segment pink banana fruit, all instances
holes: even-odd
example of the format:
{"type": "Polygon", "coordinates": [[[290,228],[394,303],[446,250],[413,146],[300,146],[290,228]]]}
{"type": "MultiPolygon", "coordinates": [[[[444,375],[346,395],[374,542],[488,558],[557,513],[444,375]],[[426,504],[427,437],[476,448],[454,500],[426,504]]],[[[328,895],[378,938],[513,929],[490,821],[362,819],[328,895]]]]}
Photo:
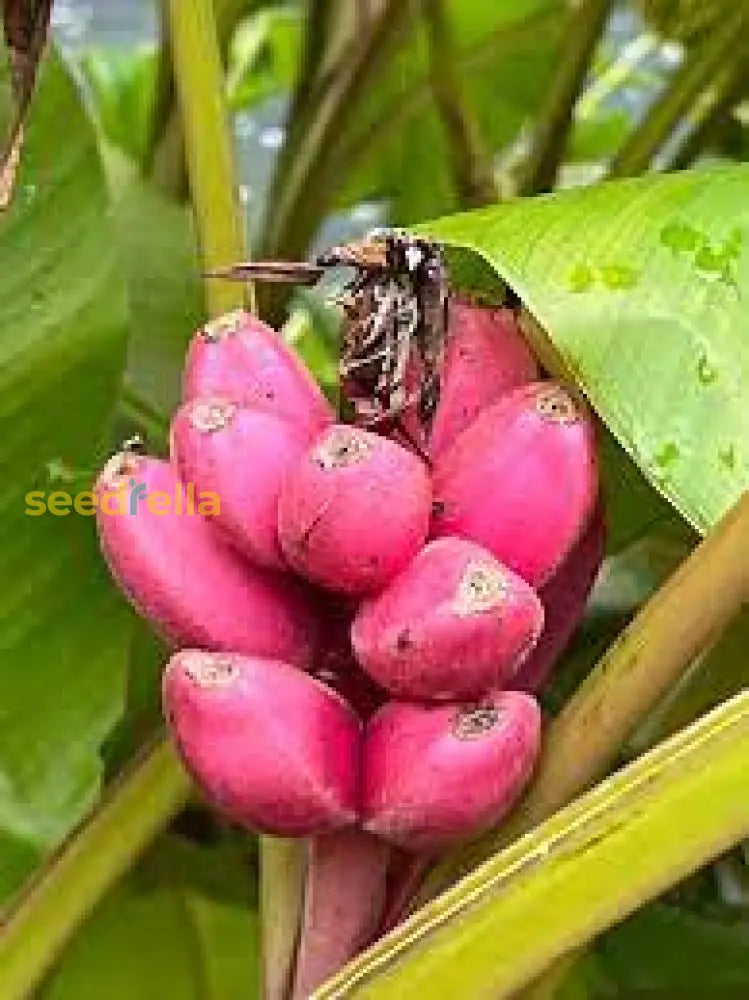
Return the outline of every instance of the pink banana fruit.
{"type": "Polygon", "coordinates": [[[185,649],[171,658],[163,678],[164,713],[185,767],[209,800],[218,810],[245,827],[282,836],[306,836],[343,828],[355,822],[357,814],[361,723],[345,701],[314,679],[284,662],[185,649]]]}
{"type": "Polygon", "coordinates": [[[432,458],[442,454],[483,410],[500,399],[509,390],[539,378],[538,366],[520,331],[514,314],[510,309],[485,307],[467,300],[450,299],[446,349],[442,370],[440,398],[432,426],[430,441],[432,458]]]}
{"type": "Polygon", "coordinates": [[[308,448],[305,437],[293,424],[265,411],[239,406],[223,397],[199,397],[183,405],[172,420],[171,449],[183,481],[194,483],[198,489],[216,493],[220,499],[220,509],[213,522],[244,555],[259,566],[279,570],[287,569],[278,541],[278,500],[283,478],[308,448]]]}
{"type": "Polygon", "coordinates": [[[240,404],[266,410],[288,420],[309,439],[335,419],[334,411],[303,362],[290,346],[271,328],[249,313],[239,310],[211,321],[196,333],[188,349],[183,377],[183,398],[188,401],[199,397],[223,397],[240,404]]]}
{"type": "Polygon", "coordinates": [[[600,504],[583,535],[561,565],[541,589],[540,594],[545,610],[545,626],[538,642],[528,657],[521,665],[513,681],[513,687],[520,691],[537,692],[545,686],[559,658],[570,641],[585,612],[587,602],[603,558],[605,539],[605,524],[600,504]]]}
{"type": "Polygon", "coordinates": [[[352,625],[352,643],[357,660],[375,682],[388,690],[393,697],[408,700],[441,700],[462,701],[479,698],[489,691],[508,685],[539,637],[544,621],[543,607],[536,593],[523,579],[499,563],[488,551],[471,542],[457,538],[444,538],[428,543],[406,568],[378,595],[362,602],[352,625]]]}
{"type": "Polygon", "coordinates": [[[315,646],[316,624],[312,608],[301,586],[291,579],[250,566],[215,531],[208,518],[196,513],[194,499],[168,462],[123,451],[110,460],[97,482],[97,523],[101,547],[115,580],[137,609],[174,645],[185,645],[282,659],[304,669],[311,664],[315,646]]]}
{"type": "Polygon", "coordinates": [[[585,411],[565,390],[547,381],[516,388],[483,412],[436,461],[433,475],[434,511],[432,531],[434,536],[456,535],[476,542],[538,589],[558,567],[584,531],[592,512],[598,487],[593,423],[585,411]]]}
{"type": "Polygon", "coordinates": [[[426,467],[416,456],[389,439],[359,428],[338,424],[325,431],[284,481],[279,500],[279,540],[285,557],[294,569],[322,587],[353,595],[376,592],[397,574],[419,550],[427,535],[432,491],[426,467]]]}
{"type": "Polygon", "coordinates": [[[541,714],[533,697],[520,692],[501,692],[485,699],[480,704],[427,706],[392,702],[377,712],[366,727],[363,750],[362,789],[362,823],[365,829],[409,851],[428,851],[440,849],[467,838],[473,838],[499,822],[517,801],[531,774],[540,746],[541,714]]]}

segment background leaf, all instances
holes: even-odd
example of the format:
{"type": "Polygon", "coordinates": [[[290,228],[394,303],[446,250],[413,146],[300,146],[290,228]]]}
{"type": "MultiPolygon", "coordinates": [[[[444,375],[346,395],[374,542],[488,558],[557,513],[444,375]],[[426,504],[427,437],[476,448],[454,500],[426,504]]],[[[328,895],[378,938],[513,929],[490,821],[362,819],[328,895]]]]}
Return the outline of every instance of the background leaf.
{"type": "Polygon", "coordinates": [[[722,923],[691,914],[674,906],[653,904],[632,917],[620,927],[603,937],[596,947],[595,953],[605,974],[615,986],[613,996],[624,997],[641,996],[691,998],[741,996],[749,989],[749,926],[738,924],[722,923]]]}
{"type": "MultiPolygon", "coordinates": [[[[105,146],[104,152],[115,230],[127,290],[130,320],[126,383],[136,394],[142,405],[164,418],[178,405],[182,365],[188,341],[202,320],[204,308],[194,228],[189,207],[170,200],[151,183],[141,178],[131,164],[117,151],[105,146]]],[[[163,434],[151,443],[154,448],[163,444],[163,434]]],[[[125,394],[126,404],[132,396],[125,394]]]]}
{"type": "Polygon", "coordinates": [[[439,238],[480,252],[512,286],[548,332],[549,337],[590,398],[601,417],[650,480],[696,528],[704,532],[741,494],[749,481],[749,322],[745,299],[749,291],[749,258],[743,246],[749,224],[749,171],[744,166],[612,183],[482,210],[442,220],[427,227],[439,238]]]}
{"type": "Polygon", "coordinates": [[[295,77],[300,43],[300,13],[297,9],[283,6],[269,7],[262,8],[249,16],[238,25],[231,43],[226,85],[228,98],[232,106],[247,109],[262,100],[290,88],[295,77]]]}
{"type": "Polygon", "coordinates": [[[148,130],[153,113],[157,72],[158,52],[151,47],[144,47],[132,52],[110,46],[105,49],[91,49],[85,53],[80,65],[92,97],[98,124],[108,141],[117,146],[139,163],[143,161],[147,152],[148,130]]]}
{"type": "Polygon", "coordinates": [[[127,636],[132,620],[111,586],[96,545],[90,516],[27,516],[25,496],[29,490],[77,492],[88,488],[92,471],[102,456],[102,439],[117,393],[125,346],[125,301],[108,209],[106,189],[93,134],[72,83],[57,59],[46,60],[31,110],[17,197],[0,221],[0,462],[4,474],[0,486],[0,650],[0,896],[14,888],[35,860],[66,834],[96,798],[102,773],[98,749],[121,712],[127,636]]]}
{"type": "Polygon", "coordinates": [[[165,837],[146,855],[136,869],[105,898],[79,934],[39,996],[39,1000],[189,1000],[245,1000],[258,994],[258,919],[246,886],[250,884],[248,860],[229,837],[219,844],[199,845],[174,835],[165,837]]]}

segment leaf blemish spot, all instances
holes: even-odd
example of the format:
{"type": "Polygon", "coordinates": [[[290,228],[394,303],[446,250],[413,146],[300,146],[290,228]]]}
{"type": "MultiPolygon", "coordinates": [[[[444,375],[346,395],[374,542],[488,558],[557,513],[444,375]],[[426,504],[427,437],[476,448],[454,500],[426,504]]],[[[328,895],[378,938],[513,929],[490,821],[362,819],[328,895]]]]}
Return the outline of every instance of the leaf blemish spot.
{"type": "Polygon", "coordinates": [[[670,441],[663,444],[659,452],[657,452],[654,459],[656,464],[663,469],[673,464],[680,456],[680,451],[675,442],[670,441]]]}
{"type": "Polygon", "coordinates": [[[702,238],[698,230],[687,223],[675,221],[666,225],[660,232],[660,240],[662,244],[671,249],[676,253],[683,251],[691,251],[695,249],[702,238]]]}
{"type": "Polygon", "coordinates": [[[600,275],[603,282],[607,288],[614,290],[620,290],[631,289],[637,284],[639,276],[637,271],[628,265],[616,264],[603,265],[600,269],[600,275]]]}
{"type": "Polygon", "coordinates": [[[575,293],[579,293],[587,291],[593,286],[595,279],[593,271],[588,265],[581,262],[578,262],[571,267],[566,276],[566,286],[568,290],[575,293]]]}
{"type": "Polygon", "coordinates": [[[737,453],[735,445],[732,444],[719,452],[718,456],[722,464],[728,469],[734,471],[737,465],[737,453]]]}
{"type": "Polygon", "coordinates": [[[695,255],[694,262],[696,267],[703,270],[717,272],[722,272],[724,267],[725,261],[722,253],[713,249],[710,244],[706,241],[695,255]]]}
{"type": "Polygon", "coordinates": [[[698,380],[703,385],[709,385],[715,382],[718,377],[718,373],[714,366],[711,365],[706,355],[702,353],[698,360],[696,368],[698,380]]]}

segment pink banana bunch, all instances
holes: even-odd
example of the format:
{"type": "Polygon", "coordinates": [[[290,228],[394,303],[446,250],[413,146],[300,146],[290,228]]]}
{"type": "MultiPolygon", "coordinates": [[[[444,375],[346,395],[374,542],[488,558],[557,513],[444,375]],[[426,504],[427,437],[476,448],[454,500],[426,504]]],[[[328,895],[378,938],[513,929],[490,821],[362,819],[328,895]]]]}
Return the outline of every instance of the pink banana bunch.
{"type": "Polygon", "coordinates": [[[583,612],[603,552],[593,427],[588,413],[565,389],[542,379],[510,312],[452,300],[439,403],[427,445],[431,464],[395,439],[340,422],[299,358],[272,329],[241,311],[212,322],[196,334],[187,353],[181,405],[172,422],[168,461],[126,450],[113,457],[98,478],[98,527],[102,551],[124,594],[177,650],[163,673],[164,714],[184,764],[210,803],[238,824],[267,833],[312,838],[305,913],[293,993],[300,999],[373,938],[396,882],[387,872],[406,869],[403,852],[429,856],[497,825],[518,800],[533,771],[541,742],[541,713],[533,695],[546,681],[583,612]],[[210,509],[194,509],[190,497],[213,496],[210,509]]]}

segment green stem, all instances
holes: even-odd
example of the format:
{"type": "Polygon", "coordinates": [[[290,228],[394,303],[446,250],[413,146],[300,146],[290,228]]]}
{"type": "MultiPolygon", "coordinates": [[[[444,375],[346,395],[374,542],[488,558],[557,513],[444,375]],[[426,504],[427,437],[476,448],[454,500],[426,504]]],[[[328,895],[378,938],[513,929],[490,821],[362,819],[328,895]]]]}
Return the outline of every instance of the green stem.
{"type": "Polygon", "coordinates": [[[316,113],[303,131],[292,120],[288,128],[288,143],[273,182],[263,240],[263,256],[295,257],[304,253],[319,221],[330,202],[332,195],[329,185],[331,172],[339,173],[343,166],[335,154],[335,140],[345,131],[357,112],[359,103],[374,79],[380,72],[409,17],[409,4],[387,0],[366,24],[359,37],[354,32],[337,65],[325,70],[325,87],[320,87],[316,113]]]}
{"type": "Polygon", "coordinates": [[[639,127],[632,133],[612,160],[608,172],[610,178],[633,176],[647,169],[653,157],[663,145],[700,95],[725,63],[731,59],[746,27],[747,13],[740,4],[740,9],[730,16],[721,20],[702,44],[689,52],[685,61],[661,96],[655,101],[639,127]]]}
{"type": "Polygon", "coordinates": [[[680,146],[675,152],[668,165],[668,170],[679,170],[688,168],[709,145],[732,110],[745,94],[747,87],[747,72],[748,64],[744,54],[741,58],[726,68],[692,114],[691,129],[680,146]]]}
{"type": "Polygon", "coordinates": [[[567,28],[562,38],[557,71],[548,91],[544,107],[540,111],[532,133],[529,154],[520,183],[520,193],[527,194],[549,191],[554,185],[565,150],[573,118],[573,110],[585,80],[593,53],[607,22],[614,0],[584,0],[570,9],[567,28]]]}
{"type": "Polygon", "coordinates": [[[741,609],[749,591],[747,554],[749,550],[749,493],[744,496],[639,613],[591,673],[546,731],[541,760],[528,794],[506,824],[482,840],[449,856],[436,868],[423,887],[420,900],[429,899],[505,845],[526,833],[607,773],[628,736],[684,672],[699,653],[712,644],[741,609]]]}
{"type": "Polygon", "coordinates": [[[637,36],[623,46],[612,63],[592,81],[580,97],[575,109],[576,118],[581,121],[590,120],[595,116],[605,100],[622,87],[632,76],[644,60],[659,48],[660,40],[658,35],[648,31],[637,36]]]}
{"type": "Polygon", "coordinates": [[[453,185],[461,207],[476,207],[497,201],[498,194],[490,163],[482,148],[478,129],[466,106],[455,56],[451,29],[444,0],[421,0],[421,8],[429,42],[429,80],[432,96],[441,120],[447,143],[448,160],[452,175],[453,185]]]}
{"type": "MultiPolygon", "coordinates": [[[[432,95],[428,81],[421,78],[411,82],[407,90],[400,91],[387,101],[376,118],[363,123],[361,127],[336,138],[335,158],[337,162],[346,164],[347,171],[356,170],[370,153],[373,147],[389,131],[406,128],[408,121],[427,109],[432,95]]],[[[545,44],[557,38],[556,17],[544,9],[494,32],[486,39],[462,52],[457,60],[457,71],[461,77],[486,70],[491,62],[507,57],[533,39],[538,44],[545,44]]]]}
{"type": "Polygon", "coordinates": [[[349,46],[354,29],[358,0],[354,4],[348,0],[306,0],[299,67],[286,123],[285,140],[274,165],[273,192],[279,192],[285,188],[300,146],[315,116],[317,107],[335,75],[336,66],[349,46]]]}
{"type": "MultiPolygon", "coordinates": [[[[224,80],[212,0],[169,0],[168,7],[172,57],[184,137],[189,179],[203,270],[207,271],[240,259],[244,253],[234,172],[232,143],[223,96],[224,80]]],[[[243,305],[244,287],[230,282],[209,282],[206,287],[206,307],[209,315],[217,315],[243,305]]]]}
{"type": "Polygon", "coordinates": [[[187,801],[191,786],[171,747],[164,739],[159,739],[143,753],[108,791],[96,812],[44,867],[4,920],[0,937],[0,996],[5,1000],[21,1000],[28,997],[57,959],[65,945],[98,902],[187,801]]]}
{"type": "MultiPolygon", "coordinates": [[[[172,66],[173,58],[167,9],[167,0],[159,0],[157,7],[160,18],[160,45],[156,75],[155,93],[143,166],[144,171],[170,196],[179,201],[187,200],[187,183],[184,147],[180,117],[175,101],[174,75],[172,66]]],[[[227,51],[238,21],[244,16],[251,14],[263,0],[213,0],[219,47],[223,62],[226,63],[227,51]]]]}
{"type": "Polygon", "coordinates": [[[263,982],[262,993],[264,1000],[283,1000],[290,993],[304,901],[304,890],[307,862],[306,840],[261,836],[260,841],[260,908],[262,931],[262,962],[263,982]]]}

